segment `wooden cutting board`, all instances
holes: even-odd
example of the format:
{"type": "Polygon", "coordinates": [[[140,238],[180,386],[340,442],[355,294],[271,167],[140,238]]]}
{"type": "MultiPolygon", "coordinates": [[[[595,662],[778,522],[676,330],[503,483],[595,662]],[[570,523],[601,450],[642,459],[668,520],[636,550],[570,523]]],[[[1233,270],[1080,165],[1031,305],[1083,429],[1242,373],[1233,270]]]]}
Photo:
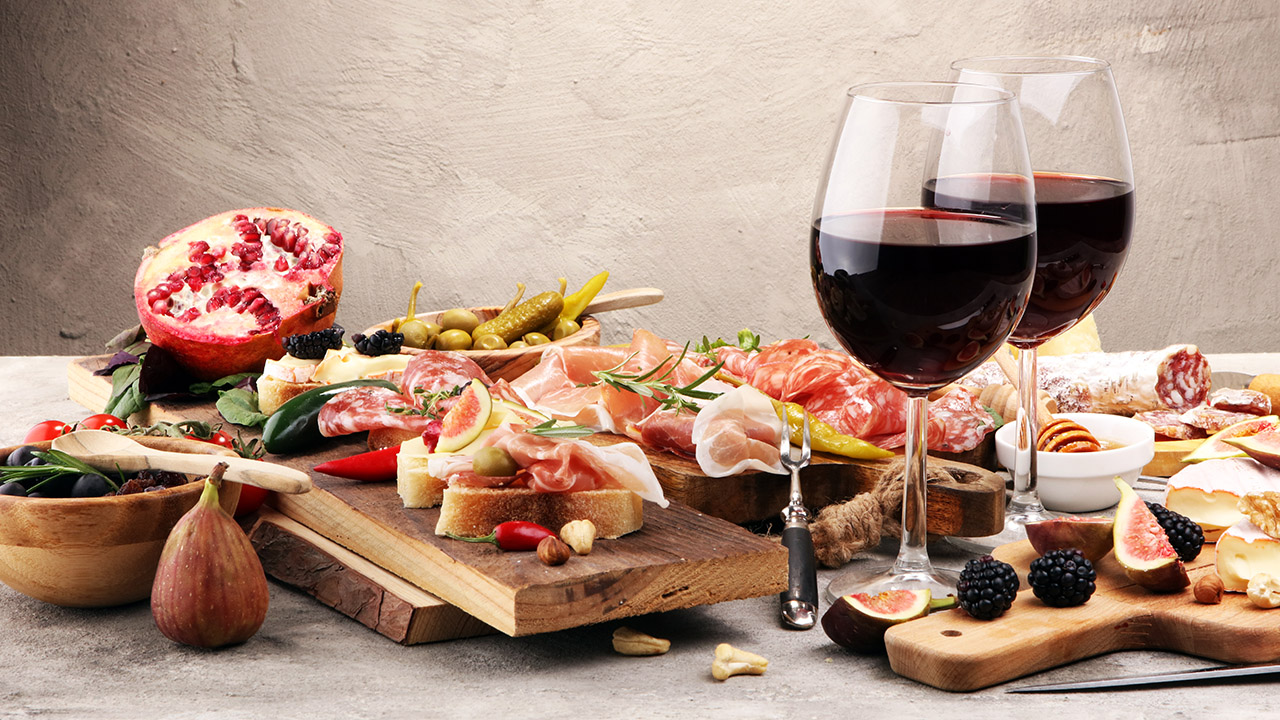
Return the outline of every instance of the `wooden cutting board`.
{"type": "MultiPolygon", "coordinates": [[[[695,510],[739,524],[776,518],[789,501],[789,477],[763,472],[749,472],[723,478],[706,477],[694,460],[666,452],[650,451],[646,453],[668,499],[688,505],[695,510]]],[[[935,535],[986,536],[1002,530],[1006,503],[1004,478],[985,469],[994,458],[990,441],[976,453],[929,459],[963,481],[931,483],[928,490],[928,532],[935,535]]],[[[815,509],[872,490],[891,468],[888,460],[856,460],[815,452],[811,466],[802,471],[803,492],[808,506],[815,509]]],[[[111,394],[110,378],[92,375],[95,370],[105,366],[107,355],[79,359],[69,365],[69,397],[96,412],[104,407],[111,394]]],[[[174,402],[153,403],[134,421],[149,424],[162,420],[198,419],[215,420],[208,403],[174,402]]],[[[626,440],[616,436],[595,436],[595,441],[607,444],[626,440]]]]}
{"type": "Polygon", "coordinates": [[[1186,440],[1161,441],[1154,443],[1154,457],[1142,470],[1143,475],[1155,477],[1170,477],[1187,465],[1181,460],[1201,445],[1205,441],[1202,439],[1186,440]]]}
{"type": "MultiPolygon", "coordinates": [[[[1242,593],[1227,593],[1219,605],[1196,604],[1189,588],[1176,594],[1154,594],[1130,582],[1111,553],[1095,565],[1099,575],[1095,595],[1081,607],[1053,608],[1042,604],[1028,588],[1020,591],[1010,611],[992,621],[975,620],[958,608],[892,627],[885,636],[889,662],[895,673],[949,691],[973,691],[1093,656],[1122,650],[1143,649],[1170,650],[1235,664],[1280,660],[1280,610],[1263,610],[1252,605],[1242,593]]],[[[1036,554],[1027,541],[998,547],[995,556],[1013,565],[1025,583],[1026,571],[1036,554]]],[[[1187,566],[1193,584],[1199,577],[1215,571],[1215,547],[1207,544],[1198,558],[1187,566]]]]}

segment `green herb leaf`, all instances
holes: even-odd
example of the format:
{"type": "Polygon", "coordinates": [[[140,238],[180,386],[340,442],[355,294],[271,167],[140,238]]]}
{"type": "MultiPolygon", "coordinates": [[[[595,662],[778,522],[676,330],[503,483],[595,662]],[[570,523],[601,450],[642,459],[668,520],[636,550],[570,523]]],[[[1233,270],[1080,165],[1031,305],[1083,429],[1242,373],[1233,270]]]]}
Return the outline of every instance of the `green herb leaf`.
{"type": "Polygon", "coordinates": [[[121,366],[112,372],[112,392],[105,407],[104,412],[127,420],[130,416],[144,408],[146,403],[138,384],[141,372],[141,362],[121,366]]]}
{"type": "Polygon", "coordinates": [[[590,428],[580,425],[558,425],[556,420],[552,419],[540,424],[526,428],[526,432],[544,437],[565,438],[578,438],[591,435],[596,432],[590,428]]]}
{"type": "Polygon", "coordinates": [[[467,384],[459,384],[448,390],[430,391],[417,387],[413,388],[413,394],[421,400],[422,408],[400,406],[394,407],[389,405],[385,406],[386,411],[392,414],[403,415],[417,415],[429,417],[433,419],[440,419],[439,403],[448,398],[460,395],[466,388],[467,384]]]}
{"type": "Polygon", "coordinates": [[[257,394],[243,388],[233,388],[219,393],[219,397],[216,403],[216,407],[224,419],[233,424],[250,427],[264,426],[267,421],[268,415],[260,413],[257,394]]]}
{"type": "Polygon", "coordinates": [[[685,408],[697,411],[698,405],[688,399],[712,400],[720,396],[719,392],[696,390],[698,386],[715,375],[723,367],[723,362],[718,363],[694,381],[684,386],[675,386],[668,381],[688,353],[687,343],[680,355],[661,375],[655,376],[668,361],[673,360],[670,355],[648,371],[632,373],[621,372],[622,368],[636,356],[634,352],[613,368],[592,372],[599,380],[612,387],[655,399],[665,408],[678,410],[685,408]]]}
{"type": "Polygon", "coordinates": [[[119,486],[103,473],[67,453],[50,449],[46,451],[33,451],[32,455],[45,461],[45,465],[31,466],[0,466],[0,481],[21,480],[29,493],[61,476],[92,474],[104,477],[114,490],[119,486]]]}
{"type": "Polygon", "coordinates": [[[259,373],[240,373],[223,377],[210,382],[191,383],[189,391],[194,395],[202,395],[207,394],[215,390],[233,388],[246,378],[257,377],[259,373]]]}

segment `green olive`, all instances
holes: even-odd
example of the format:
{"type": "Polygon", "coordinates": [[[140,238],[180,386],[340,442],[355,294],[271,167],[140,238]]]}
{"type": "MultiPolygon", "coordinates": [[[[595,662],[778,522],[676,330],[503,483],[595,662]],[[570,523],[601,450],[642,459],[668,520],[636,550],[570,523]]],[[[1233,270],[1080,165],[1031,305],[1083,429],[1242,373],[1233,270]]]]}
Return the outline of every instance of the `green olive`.
{"type": "Polygon", "coordinates": [[[434,336],[440,334],[437,329],[433,334],[427,322],[415,318],[401,323],[398,331],[404,335],[403,346],[422,349],[429,348],[434,340],[434,336]]]}
{"type": "Polygon", "coordinates": [[[443,330],[436,339],[435,348],[441,350],[469,350],[472,346],[472,337],[465,331],[456,328],[443,330]]]}
{"type": "Polygon", "coordinates": [[[519,466],[508,452],[498,447],[489,446],[478,449],[473,456],[473,472],[477,475],[491,477],[505,477],[515,475],[519,470],[519,466]]]}
{"type": "Polygon", "coordinates": [[[454,329],[462,330],[469,334],[480,324],[479,318],[470,310],[459,308],[455,308],[445,311],[440,318],[440,324],[445,330],[454,329]]]}
{"type": "Polygon", "coordinates": [[[538,332],[532,332],[524,335],[523,340],[531,346],[536,345],[547,344],[552,341],[545,334],[538,332]]]}
{"type": "Polygon", "coordinates": [[[506,342],[499,336],[495,334],[485,334],[474,338],[472,348],[478,350],[502,350],[508,347],[506,342]]]}
{"type": "Polygon", "coordinates": [[[507,345],[508,349],[520,349],[529,347],[529,344],[523,340],[517,340],[507,345]]]}
{"type": "Polygon", "coordinates": [[[554,340],[560,340],[577,332],[581,329],[580,324],[574,320],[562,317],[556,323],[551,336],[554,340]]]}

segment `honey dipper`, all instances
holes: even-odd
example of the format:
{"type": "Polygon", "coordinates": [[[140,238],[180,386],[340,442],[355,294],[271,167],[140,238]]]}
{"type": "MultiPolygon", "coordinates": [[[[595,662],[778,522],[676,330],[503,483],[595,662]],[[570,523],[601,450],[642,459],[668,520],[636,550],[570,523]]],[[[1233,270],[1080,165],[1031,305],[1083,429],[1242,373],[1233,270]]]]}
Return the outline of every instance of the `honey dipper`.
{"type": "MultiPolygon", "coordinates": [[[[1039,432],[1036,444],[1037,451],[1054,452],[1088,452],[1101,450],[1101,445],[1093,434],[1077,422],[1064,418],[1055,418],[1046,406],[1044,397],[1037,396],[1036,409],[1039,432]]],[[[1018,373],[1015,361],[1007,348],[1002,348],[993,355],[995,360],[1014,387],[1018,387],[1018,373]]]]}

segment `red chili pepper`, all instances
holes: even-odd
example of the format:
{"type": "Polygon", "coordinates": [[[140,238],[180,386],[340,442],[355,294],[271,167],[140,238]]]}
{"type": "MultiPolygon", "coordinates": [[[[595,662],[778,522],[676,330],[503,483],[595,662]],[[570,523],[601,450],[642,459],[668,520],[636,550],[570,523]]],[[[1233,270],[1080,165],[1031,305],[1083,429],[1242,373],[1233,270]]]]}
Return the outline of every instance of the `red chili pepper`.
{"type": "Polygon", "coordinates": [[[509,521],[498,524],[490,534],[482,537],[471,538],[448,534],[449,538],[475,543],[484,542],[493,544],[505,551],[535,551],[541,539],[557,536],[554,532],[536,523],[524,521],[509,521]]]}
{"type": "Polygon", "coordinates": [[[397,456],[400,448],[398,444],[386,448],[326,462],[315,466],[315,471],[346,478],[367,482],[394,480],[397,474],[397,456]]]}

